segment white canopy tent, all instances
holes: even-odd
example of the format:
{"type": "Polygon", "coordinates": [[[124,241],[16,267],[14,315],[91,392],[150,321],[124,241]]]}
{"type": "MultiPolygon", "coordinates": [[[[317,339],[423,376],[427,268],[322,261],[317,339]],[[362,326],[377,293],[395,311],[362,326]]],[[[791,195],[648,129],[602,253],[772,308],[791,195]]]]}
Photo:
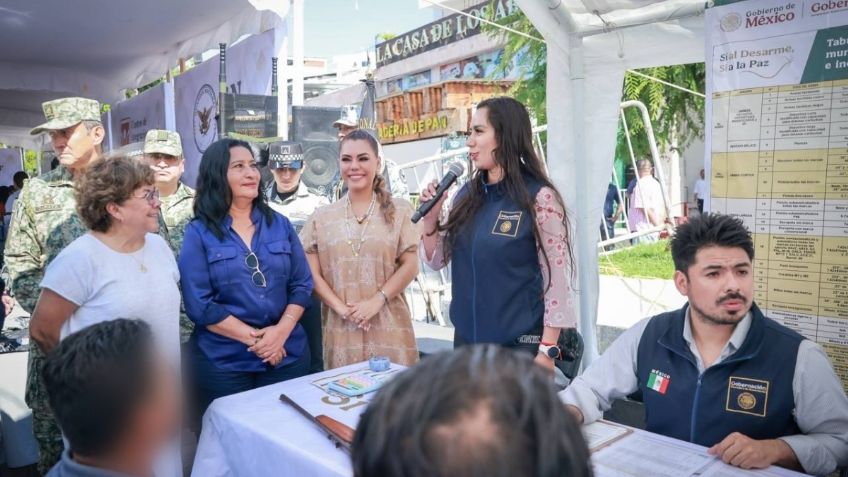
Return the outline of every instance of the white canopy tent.
{"type": "Polygon", "coordinates": [[[0,143],[39,149],[38,139],[29,136],[29,129],[43,121],[41,102],[67,96],[83,96],[114,104],[123,98],[123,90],[145,84],[166,74],[180,60],[216,47],[219,42],[232,43],[244,35],[258,33],[274,28],[281,32],[290,3],[286,0],[214,0],[192,1],[148,0],[133,3],[96,0],[76,0],[72,2],[61,0],[8,0],[0,8],[0,143]]]}
{"type": "Polygon", "coordinates": [[[598,223],[612,170],[624,74],[627,69],[700,62],[705,60],[705,33],[703,12],[707,3],[702,0],[516,0],[519,6],[544,37],[547,44],[547,66],[548,164],[553,180],[562,193],[572,219],[580,322],[579,326],[586,343],[585,360],[590,363],[597,355],[595,331],[598,302],[598,223]]]}

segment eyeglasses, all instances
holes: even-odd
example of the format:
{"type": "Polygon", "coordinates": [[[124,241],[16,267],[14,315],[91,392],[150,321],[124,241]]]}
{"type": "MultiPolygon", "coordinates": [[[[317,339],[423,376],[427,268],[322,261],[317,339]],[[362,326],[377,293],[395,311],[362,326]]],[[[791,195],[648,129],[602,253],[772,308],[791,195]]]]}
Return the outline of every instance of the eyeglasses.
{"type": "Polygon", "coordinates": [[[254,285],[261,288],[265,288],[267,285],[266,279],[264,275],[259,268],[259,262],[257,257],[254,252],[251,251],[245,258],[245,264],[249,269],[253,271],[251,278],[254,285]]]}
{"type": "Polygon", "coordinates": [[[160,198],[160,192],[157,188],[153,188],[148,192],[141,196],[137,196],[133,195],[134,198],[143,199],[147,201],[149,205],[154,205],[160,198]]]}

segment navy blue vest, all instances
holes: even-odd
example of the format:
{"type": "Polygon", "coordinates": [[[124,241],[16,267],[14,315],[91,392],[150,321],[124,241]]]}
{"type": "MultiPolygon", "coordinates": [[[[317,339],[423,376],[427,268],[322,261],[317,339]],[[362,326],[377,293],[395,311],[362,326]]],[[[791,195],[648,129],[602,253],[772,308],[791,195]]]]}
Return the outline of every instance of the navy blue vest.
{"type": "MultiPolygon", "coordinates": [[[[452,274],[452,299],[450,307],[450,317],[459,336],[468,343],[486,343],[509,344],[518,336],[542,329],[544,312],[543,283],[536,242],[533,231],[534,224],[530,211],[521,207],[506,194],[501,183],[485,187],[486,195],[483,205],[459,232],[451,252],[452,274]]],[[[535,198],[542,186],[534,180],[525,176],[525,183],[531,198],[535,198]]],[[[467,183],[457,196],[467,193],[467,183]]]]}
{"type": "Polygon", "coordinates": [[[803,336],[764,316],[755,304],[751,308],[752,318],[750,330],[741,347],[724,361],[708,368],[699,376],[696,361],[682,335],[688,304],[681,309],[656,316],[650,320],[639,342],[637,360],[637,377],[646,412],[647,430],[709,447],[719,442],[732,432],[739,432],[754,439],[772,439],[800,432],[793,416],[794,405],[793,380],[798,349],[803,336]]]}

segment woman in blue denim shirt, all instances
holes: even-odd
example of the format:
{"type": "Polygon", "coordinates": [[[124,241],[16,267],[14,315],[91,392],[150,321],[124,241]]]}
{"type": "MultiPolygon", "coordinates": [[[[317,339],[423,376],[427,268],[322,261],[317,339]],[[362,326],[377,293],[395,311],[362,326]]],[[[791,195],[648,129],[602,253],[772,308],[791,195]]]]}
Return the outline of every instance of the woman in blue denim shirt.
{"type": "Polygon", "coordinates": [[[260,172],[249,145],[242,141],[224,139],[212,144],[203,154],[200,165],[194,209],[196,218],[187,226],[179,262],[182,289],[187,315],[197,325],[193,335],[194,347],[192,366],[198,401],[196,410],[199,417],[214,399],[308,374],[310,361],[305,332],[298,322],[311,297],[313,282],[302,246],[289,220],[269,208],[261,191],[260,172]]]}

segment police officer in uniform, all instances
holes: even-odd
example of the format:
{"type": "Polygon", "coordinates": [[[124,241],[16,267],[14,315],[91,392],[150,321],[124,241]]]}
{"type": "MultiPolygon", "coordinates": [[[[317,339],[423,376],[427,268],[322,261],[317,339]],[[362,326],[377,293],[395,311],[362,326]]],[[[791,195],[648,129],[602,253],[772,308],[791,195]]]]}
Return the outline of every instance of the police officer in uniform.
{"type": "MultiPolygon", "coordinates": [[[[193,207],[195,195],[195,191],[180,181],[185,168],[180,136],[176,132],[164,130],[149,130],[146,135],[143,150],[144,158],[153,170],[155,174],[156,186],[160,193],[161,213],[170,238],[170,245],[178,259],[182,246],[185,228],[194,217],[193,207]]],[[[194,328],[194,323],[190,320],[182,309],[180,319],[180,337],[182,345],[187,343],[194,328]]]]}
{"type": "Polygon", "coordinates": [[[675,267],[674,282],[679,292],[689,298],[684,308],[645,319],[623,333],[602,356],[564,390],[561,397],[581,422],[592,422],[611,406],[613,400],[638,392],[645,406],[646,430],[709,447],[709,452],[727,463],[744,468],[761,468],[775,465],[802,470],[813,475],[826,475],[848,464],[848,399],[822,347],[765,315],[752,300],[754,246],[750,234],[740,219],[724,215],[704,214],[677,228],[671,247],[675,267]]]}
{"type": "MultiPolygon", "coordinates": [[[[274,210],[286,216],[299,233],[307,220],[316,209],[329,203],[326,197],[311,192],[301,179],[305,164],[301,144],[293,142],[278,142],[270,144],[268,166],[273,174],[274,180],[265,191],[269,206],[274,210]]],[[[320,300],[313,296],[311,304],[305,311],[300,321],[306,332],[311,354],[310,373],[324,371],[320,300]]]]}
{"type": "Polygon", "coordinates": [[[329,203],[326,197],[313,193],[301,180],[305,164],[301,144],[293,142],[277,142],[269,145],[269,159],[268,166],[275,180],[266,188],[266,195],[269,205],[288,218],[299,233],[308,218],[317,208],[329,203]]]}

